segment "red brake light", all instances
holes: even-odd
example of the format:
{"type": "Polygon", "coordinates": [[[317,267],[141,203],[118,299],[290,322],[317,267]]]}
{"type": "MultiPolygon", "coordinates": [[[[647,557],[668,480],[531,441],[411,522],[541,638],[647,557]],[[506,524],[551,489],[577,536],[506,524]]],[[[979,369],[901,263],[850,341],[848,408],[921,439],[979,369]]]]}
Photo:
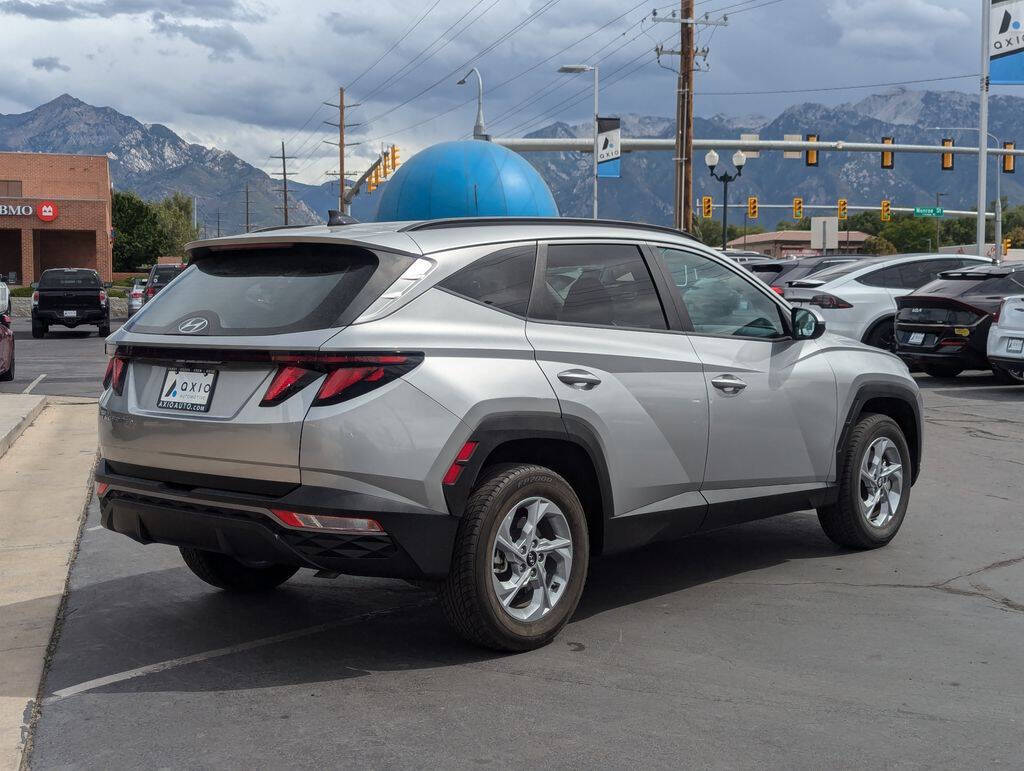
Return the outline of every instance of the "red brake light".
{"type": "Polygon", "coordinates": [[[105,495],[109,488],[109,484],[101,482],[96,483],[96,494],[98,498],[102,498],[105,495]]]}
{"type": "Polygon", "coordinates": [[[127,360],[123,358],[114,356],[109,360],[103,380],[103,385],[104,389],[112,387],[116,394],[122,395],[124,383],[127,370],[127,360]]]}
{"type": "Polygon", "coordinates": [[[32,305],[38,305],[39,301],[39,293],[38,291],[34,291],[31,298],[32,305]]]}
{"type": "Polygon", "coordinates": [[[784,289],[781,287],[775,286],[771,286],[772,291],[781,296],[784,296],[784,289]]]}
{"type": "Polygon", "coordinates": [[[153,287],[147,287],[146,291],[146,295],[149,297],[153,297],[155,294],[155,288],[153,287]]]}
{"type": "Polygon", "coordinates": [[[832,309],[845,309],[852,308],[853,305],[838,297],[828,294],[820,294],[814,296],[809,300],[810,304],[823,308],[832,309]]]}
{"type": "Polygon", "coordinates": [[[280,366],[261,401],[260,406],[273,406],[282,402],[308,385],[314,380],[320,376],[320,374],[302,367],[293,365],[280,366]]]}
{"type": "Polygon", "coordinates": [[[101,304],[106,302],[107,298],[107,294],[106,294],[105,290],[100,290],[99,295],[99,301],[101,304]]]}
{"type": "Polygon", "coordinates": [[[422,354],[274,354],[271,359],[279,364],[279,368],[261,402],[261,406],[273,406],[282,402],[325,374],[312,406],[329,406],[368,392],[403,375],[415,367],[423,359],[422,354]]]}
{"type": "Polygon", "coordinates": [[[1006,299],[1003,299],[992,316],[992,324],[998,324],[999,320],[1004,308],[1006,303],[1006,299]]]}

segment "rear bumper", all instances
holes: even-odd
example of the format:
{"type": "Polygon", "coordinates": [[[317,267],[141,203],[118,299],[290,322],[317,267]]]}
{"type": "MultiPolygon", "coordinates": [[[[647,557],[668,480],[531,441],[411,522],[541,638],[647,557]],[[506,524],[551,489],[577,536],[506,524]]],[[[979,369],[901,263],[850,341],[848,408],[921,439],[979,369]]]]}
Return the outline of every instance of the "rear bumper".
{"type": "Polygon", "coordinates": [[[108,308],[81,308],[76,310],[76,317],[64,317],[63,310],[33,309],[32,314],[33,320],[51,324],[70,326],[76,326],[80,324],[96,324],[107,320],[109,317],[108,308]]]}
{"type": "Polygon", "coordinates": [[[202,549],[228,555],[246,563],[277,563],[354,575],[405,578],[443,578],[448,572],[459,518],[413,505],[398,507],[394,502],[369,495],[300,485],[281,497],[206,487],[193,487],[114,472],[106,460],[100,460],[95,481],[109,486],[101,499],[101,525],[144,544],[159,543],[202,549]],[[314,513],[373,518],[380,523],[386,534],[346,534],[287,527],[271,515],[270,508],[314,513]]]}
{"type": "Polygon", "coordinates": [[[1001,356],[990,356],[989,361],[993,363],[1001,365],[1005,367],[1010,367],[1015,369],[1024,368],[1024,356],[1013,357],[1001,356]]]}

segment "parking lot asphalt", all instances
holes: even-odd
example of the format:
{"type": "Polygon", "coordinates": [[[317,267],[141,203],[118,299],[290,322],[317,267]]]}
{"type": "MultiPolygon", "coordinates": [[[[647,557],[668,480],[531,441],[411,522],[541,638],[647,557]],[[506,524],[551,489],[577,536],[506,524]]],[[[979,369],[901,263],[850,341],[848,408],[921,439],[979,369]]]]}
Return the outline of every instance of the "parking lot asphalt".
{"type": "Polygon", "coordinates": [[[1024,547],[1020,534],[1024,428],[1024,388],[1003,387],[981,374],[947,382],[921,377],[926,403],[925,464],[900,535],[884,550],[857,553],[838,549],[825,538],[811,512],[745,525],[594,562],[579,612],[552,645],[527,654],[499,655],[465,645],[446,628],[432,593],[396,581],[350,578],[318,579],[305,570],[270,596],[230,596],[193,578],[172,547],[139,544],[99,528],[94,500],[73,570],[64,621],[43,690],[46,695],[30,761],[32,767],[434,767],[438,766],[715,767],[1020,767],[1024,712],[1024,547]]]}
{"type": "MultiPolygon", "coordinates": [[[[31,387],[30,393],[57,396],[99,397],[102,391],[101,383],[106,362],[104,351],[104,338],[99,337],[95,326],[83,326],[77,329],[55,328],[42,339],[33,339],[30,319],[14,318],[12,326],[15,336],[15,380],[0,384],[0,392],[22,393],[31,387]]],[[[114,320],[111,325],[111,332],[118,328],[122,322],[114,320]]]]}

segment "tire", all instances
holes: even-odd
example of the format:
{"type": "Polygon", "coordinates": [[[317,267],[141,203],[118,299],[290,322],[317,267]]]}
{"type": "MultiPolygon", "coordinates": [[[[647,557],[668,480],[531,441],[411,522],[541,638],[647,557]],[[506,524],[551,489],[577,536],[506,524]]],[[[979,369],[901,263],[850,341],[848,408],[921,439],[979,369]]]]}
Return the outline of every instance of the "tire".
{"type": "Polygon", "coordinates": [[[111,332],[110,323],[109,318],[106,322],[98,327],[98,336],[106,338],[105,337],[109,336],[111,332]]]}
{"type": "Polygon", "coordinates": [[[994,375],[1000,384],[1011,385],[1024,385],[1024,362],[1018,367],[1014,367],[998,364],[992,364],[992,370],[994,375]]]}
{"type": "Polygon", "coordinates": [[[266,567],[254,567],[248,566],[226,555],[192,548],[180,547],[179,550],[186,564],[195,575],[210,585],[232,592],[251,593],[272,590],[292,577],[297,572],[298,567],[283,565],[270,565],[266,567]]]}
{"type": "Polygon", "coordinates": [[[864,338],[863,342],[870,346],[890,351],[895,351],[895,341],[894,318],[887,318],[875,324],[864,338]]]}
{"type": "Polygon", "coordinates": [[[955,364],[943,363],[928,363],[921,366],[925,373],[934,378],[956,378],[965,368],[955,364]]]}
{"type": "Polygon", "coordinates": [[[0,382],[6,382],[13,381],[15,376],[15,361],[12,353],[10,365],[6,372],[0,373],[0,382]]]}
{"type": "Polygon", "coordinates": [[[42,339],[45,335],[47,330],[45,325],[33,319],[32,324],[32,337],[36,339],[42,339]]]}
{"type": "Polygon", "coordinates": [[[532,650],[550,643],[576,610],[585,583],[589,564],[589,537],[585,512],[574,489],[560,476],[547,468],[533,465],[505,464],[489,468],[470,496],[456,536],[450,573],[441,587],[440,598],[445,617],[456,633],[471,643],[496,650],[510,652],[532,650]],[[567,568],[563,550],[554,550],[541,557],[531,548],[522,559],[506,559],[505,552],[496,546],[496,538],[503,522],[510,518],[509,536],[517,544],[525,529],[516,525],[527,518],[527,506],[518,505],[540,497],[555,505],[531,510],[546,511],[534,533],[550,545],[560,529],[571,538],[571,563],[567,568]],[[526,578],[522,589],[507,595],[509,611],[502,606],[493,582],[504,574],[510,583],[526,578]],[[540,577],[555,591],[561,590],[548,610],[543,603],[548,595],[535,583],[540,577]],[[515,618],[514,613],[525,614],[537,603],[536,618],[515,618]],[[497,564],[505,566],[499,574],[497,564]],[[558,575],[566,579],[559,584],[558,575]]]}
{"type": "Polygon", "coordinates": [[[842,452],[842,458],[839,470],[839,489],[837,502],[818,509],[819,522],[827,537],[838,545],[854,549],[874,549],[888,544],[899,530],[904,519],[910,498],[912,463],[906,440],[898,424],[886,415],[872,414],[862,417],[850,433],[842,452]],[[887,521],[870,522],[864,510],[863,495],[869,490],[861,477],[861,466],[869,450],[881,439],[887,439],[898,456],[901,469],[899,502],[887,521]]]}

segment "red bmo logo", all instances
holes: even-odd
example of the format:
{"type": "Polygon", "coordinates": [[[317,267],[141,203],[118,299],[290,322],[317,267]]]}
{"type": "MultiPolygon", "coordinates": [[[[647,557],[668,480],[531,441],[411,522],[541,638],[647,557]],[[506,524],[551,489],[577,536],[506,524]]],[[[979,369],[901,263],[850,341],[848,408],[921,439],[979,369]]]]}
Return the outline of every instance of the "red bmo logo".
{"type": "Polygon", "coordinates": [[[44,222],[50,222],[56,219],[58,215],[58,208],[56,204],[50,201],[42,201],[37,208],[37,215],[40,220],[44,222]]]}

